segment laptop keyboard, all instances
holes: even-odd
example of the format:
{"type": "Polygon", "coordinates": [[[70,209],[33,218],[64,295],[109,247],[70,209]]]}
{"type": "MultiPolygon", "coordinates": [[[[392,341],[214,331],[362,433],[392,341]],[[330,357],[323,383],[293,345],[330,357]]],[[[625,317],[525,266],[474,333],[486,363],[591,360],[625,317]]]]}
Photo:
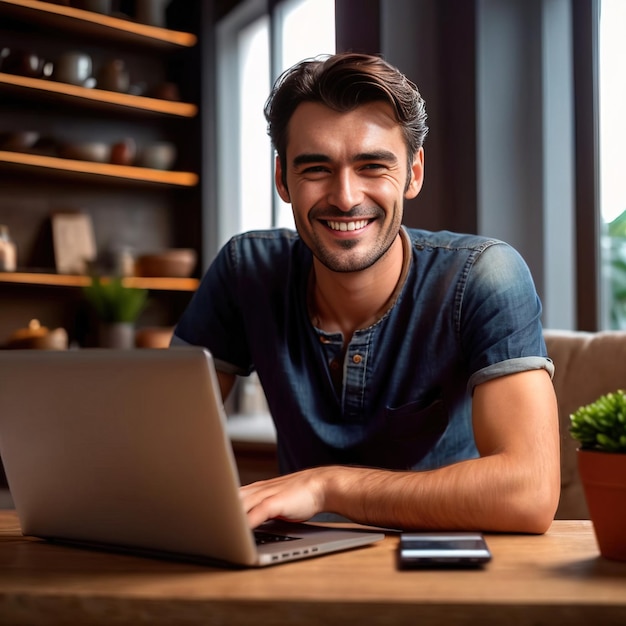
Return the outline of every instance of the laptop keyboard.
{"type": "Polygon", "coordinates": [[[295,540],[300,538],[284,535],[280,535],[263,531],[254,531],[255,541],[256,545],[262,545],[272,543],[282,542],[295,540]]]}

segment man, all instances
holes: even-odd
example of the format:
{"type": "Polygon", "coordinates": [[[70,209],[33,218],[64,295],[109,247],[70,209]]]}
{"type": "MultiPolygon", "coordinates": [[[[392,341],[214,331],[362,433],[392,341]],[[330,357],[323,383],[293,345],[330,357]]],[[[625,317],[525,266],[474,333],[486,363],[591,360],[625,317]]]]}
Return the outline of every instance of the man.
{"type": "Polygon", "coordinates": [[[204,345],[213,353],[224,398],[230,392],[236,375],[258,371],[277,430],[281,477],[242,487],[241,496],[252,528],[270,518],[305,520],[321,512],[332,512],[363,523],[406,529],[470,529],[541,533],[550,525],[559,497],[559,442],[557,409],[540,322],[541,307],[527,267],[515,250],[500,241],[469,235],[411,230],[402,227],[403,201],[419,194],[424,176],[425,107],[416,86],[378,56],[342,54],[297,65],[279,79],[266,105],[269,132],[277,152],[275,182],[282,200],[291,203],[297,232],[278,230],[237,235],[220,251],[176,329],[172,344],[204,345]]]}

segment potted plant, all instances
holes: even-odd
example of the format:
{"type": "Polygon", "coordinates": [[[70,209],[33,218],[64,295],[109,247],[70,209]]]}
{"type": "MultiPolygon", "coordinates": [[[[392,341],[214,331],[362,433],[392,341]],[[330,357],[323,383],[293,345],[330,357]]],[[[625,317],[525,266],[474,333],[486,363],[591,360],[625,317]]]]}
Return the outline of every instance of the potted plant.
{"type": "Polygon", "coordinates": [[[617,560],[626,560],[626,391],[619,390],[600,397],[592,403],[580,408],[570,416],[571,425],[570,430],[572,437],[580,443],[578,454],[578,467],[597,541],[602,555],[607,558],[617,560]]]}
{"type": "Polygon", "coordinates": [[[91,283],[82,289],[84,294],[99,320],[99,344],[104,347],[114,347],[127,348],[134,347],[134,326],[137,319],[146,306],[148,291],[144,289],[126,287],[120,277],[114,277],[104,280],[97,276],[92,276],[91,283]]]}

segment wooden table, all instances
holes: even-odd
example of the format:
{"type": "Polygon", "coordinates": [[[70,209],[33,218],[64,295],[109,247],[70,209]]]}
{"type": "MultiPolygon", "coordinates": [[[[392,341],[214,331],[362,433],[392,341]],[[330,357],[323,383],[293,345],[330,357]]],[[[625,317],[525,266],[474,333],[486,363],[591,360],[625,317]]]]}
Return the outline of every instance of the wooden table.
{"type": "Polygon", "coordinates": [[[180,626],[195,624],[253,624],[257,626],[300,624],[323,626],[335,624],[392,625],[470,624],[481,625],[556,624],[626,624],[626,563],[612,562],[600,557],[589,521],[556,521],[544,536],[486,535],[494,560],[482,571],[398,571],[395,564],[396,534],[371,547],[257,570],[230,570],[59,546],[21,536],[14,511],[0,512],[0,623],[16,625],[68,624],[84,626],[95,624],[173,624],[180,626]]]}

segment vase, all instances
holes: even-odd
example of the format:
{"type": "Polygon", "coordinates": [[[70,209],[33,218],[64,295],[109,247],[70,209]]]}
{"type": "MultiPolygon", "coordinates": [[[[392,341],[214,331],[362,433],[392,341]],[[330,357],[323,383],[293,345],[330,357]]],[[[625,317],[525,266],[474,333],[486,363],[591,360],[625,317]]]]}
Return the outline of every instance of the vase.
{"type": "Polygon", "coordinates": [[[602,556],[608,559],[626,561],[626,454],[586,450],[578,450],[578,468],[597,542],[602,556]]]}
{"type": "Polygon", "coordinates": [[[129,349],[135,347],[135,328],[133,323],[125,322],[120,322],[116,323],[104,323],[99,326],[99,346],[106,348],[129,349]]]}

